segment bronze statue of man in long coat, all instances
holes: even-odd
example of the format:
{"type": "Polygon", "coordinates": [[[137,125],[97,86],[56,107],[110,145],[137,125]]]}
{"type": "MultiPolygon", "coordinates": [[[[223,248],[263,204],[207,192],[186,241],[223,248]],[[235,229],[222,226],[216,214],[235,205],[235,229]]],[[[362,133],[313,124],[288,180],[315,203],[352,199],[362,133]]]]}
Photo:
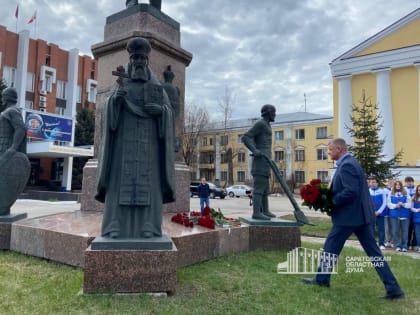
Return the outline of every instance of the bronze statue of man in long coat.
{"type": "Polygon", "coordinates": [[[130,40],[127,45],[129,56],[129,62],[126,69],[119,68],[120,76],[116,87],[109,98],[104,109],[105,121],[102,133],[102,141],[99,157],[97,192],[96,199],[105,203],[102,227],[102,236],[114,238],[145,238],[158,237],[162,235],[162,204],[175,201],[174,139],[173,126],[173,110],[170,104],[168,97],[163,88],[148,66],[148,58],[151,48],[150,44],[146,39],[138,37],[130,40]]]}

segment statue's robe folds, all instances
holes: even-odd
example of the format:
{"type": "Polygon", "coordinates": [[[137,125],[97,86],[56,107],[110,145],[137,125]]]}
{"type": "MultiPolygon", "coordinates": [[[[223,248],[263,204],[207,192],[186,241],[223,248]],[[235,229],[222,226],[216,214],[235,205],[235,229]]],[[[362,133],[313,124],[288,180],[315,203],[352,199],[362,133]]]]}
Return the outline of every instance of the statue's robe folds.
{"type": "Polygon", "coordinates": [[[150,232],[155,236],[162,236],[162,204],[175,201],[175,189],[173,113],[167,96],[157,79],[153,77],[147,83],[135,82],[128,79],[124,79],[124,88],[127,92],[125,104],[120,105],[116,102],[115,91],[109,98],[104,111],[105,117],[105,123],[103,127],[101,151],[99,158],[97,194],[95,198],[105,204],[102,228],[102,236],[108,236],[113,232],[120,238],[142,238],[145,232],[150,232]],[[151,102],[162,106],[162,115],[153,117],[144,111],[144,105],[151,102]]]}
{"type": "Polygon", "coordinates": [[[26,155],[26,145],[25,126],[22,117],[21,110],[16,106],[10,106],[3,111],[0,115],[0,216],[6,215],[10,215],[11,208],[19,196],[23,191],[29,178],[30,172],[30,163],[26,155]],[[18,150],[14,151],[9,150],[15,143],[18,150]]]}

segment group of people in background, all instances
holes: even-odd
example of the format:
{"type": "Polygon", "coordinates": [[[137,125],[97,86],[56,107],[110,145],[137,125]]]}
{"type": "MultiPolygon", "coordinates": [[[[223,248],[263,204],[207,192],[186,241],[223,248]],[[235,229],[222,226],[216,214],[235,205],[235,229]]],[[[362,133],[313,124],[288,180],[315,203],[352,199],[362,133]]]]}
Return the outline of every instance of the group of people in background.
{"type": "Polygon", "coordinates": [[[410,250],[417,250],[420,254],[420,185],[415,186],[413,177],[407,176],[403,182],[397,179],[390,179],[386,187],[380,188],[377,178],[373,177],[368,177],[368,182],[371,198],[376,216],[376,224],[378,235],[378,243],[381,250],[393,247],[396,251],[403,252],[410,250]]]}

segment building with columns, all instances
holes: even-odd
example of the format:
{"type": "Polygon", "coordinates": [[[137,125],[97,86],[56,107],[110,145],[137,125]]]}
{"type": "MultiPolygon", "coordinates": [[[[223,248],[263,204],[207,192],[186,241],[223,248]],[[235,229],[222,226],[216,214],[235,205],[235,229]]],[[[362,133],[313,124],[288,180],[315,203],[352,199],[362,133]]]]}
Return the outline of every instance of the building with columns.
{"type": "Polygon", "coordinates": [[[41,39],[31,39],[29,30],[24,30],[18,33],[12,32],[0,25],[0,79],[5,82],[7,86],[16,88],[18,93],[18,104],[21,109],[27,130],[27,154],[31,163],[31,176],[28,184],[35,186],[45,186],[58,190],[71,190],[73,157],[78,156],[93,156],[93,148],[84,148],[74,147],[74,138],[77,110],[88,105],[90,110],[94,110],[96,101],[97,71],[96,61],[88,56],[80,56],[77,48],[67,51],[52,43],[48,43],[41,39]]]}
{"type": "MultiPolygon", "coordinates": [[[[319,178],[326,182],[330,180],[333,163],[329,158],[327,149],[332,133],[333,117],[305,112],[296,112],[292,113],[277,114],[275,121],[271,123],[272,131],[272,157],[286,181],[291,182],[297,187],[308,182],[312,179],[319,178]]],[[[252,180],[251,170],[252,158],[249,151],[242,142],[242,136],[261,118],[252,118],[248,119],[228,120],[226,128],[223,122],[216,122],[208,125],[197,139],[194,163],[190,165],[191,179],[197,179],[204,177],[222,186],[233,184],[250,184],[252,180]],[[228,157],[232,154],[232,160],[228,157]],[[231,177],[229,181],[229,172],[231,177]]],[[[279,186],[272,176],[272,190],[276,191],[279,186]]]]}
{"type": "Polygon", "coordinates": [[[413,176],[416,181],[420,182],[420,31],[420,8],[412,12],[333,60],[330,64],[333,81],[334,127],[333,134],[345,139],[351,145],[353,141],[345,126],[351,126],[352,105],[357,105],[362,97],[363,89],[367,98],[371,98],[373,104],[377,104],[379,109],[383,125],[380,132],[380,138],[385,140],[383,152],[388,160],[401,150],[403,151],[403,157],[398,167],[401,180],[406,176],[413,176]]]}

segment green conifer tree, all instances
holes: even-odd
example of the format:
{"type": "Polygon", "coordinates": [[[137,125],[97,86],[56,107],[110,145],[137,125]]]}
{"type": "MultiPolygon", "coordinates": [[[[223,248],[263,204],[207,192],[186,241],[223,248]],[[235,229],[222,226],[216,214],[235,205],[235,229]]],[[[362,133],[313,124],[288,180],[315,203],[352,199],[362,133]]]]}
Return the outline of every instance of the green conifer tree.
{"type": "Polygon", "coordinates": [[[352,128],[347,127],[347,130],[354,139],[354,144],[349,149],[360,163],[365,171],[367,176],[375,176],[380,184],[383,184],[390,178],[398,176],[399,172],[395,172],[395,167],[401,160],[403,152],[399,151],[396,155],[387,161],[383,152],[384,143],[386,139],[379,139],[379,132],[383,126],[380,120],[381,118],[377,104],[373,104],[370,98],[366,98],[364,89],[362,92],[362,98],[357,106],[353,104],[351,120],[353,124],[352,128]]]}
{"type": "Polygon", "coordinates": [[[1,112],[5,109],[3,104],[2,101],[2,97],[1,97],[3,90],[7,88],[6,82],[2,79],[1,81],[0,79],[0,112],[1,112]]]}
{"type": "MultiPolygon", "coordinates": [[[[95,117],[93,112],[89,110],[87,104],[84,108],[77,113],[76,118],[75,140],[74,143],[75,146],[90,145],[94,144],[95,117]]],[[[87,157],[75,157],[73,161],[72,180],[72,185],[73,189],[81,189],[83,176],[83,168],[89,158],[87,157]]]]}

